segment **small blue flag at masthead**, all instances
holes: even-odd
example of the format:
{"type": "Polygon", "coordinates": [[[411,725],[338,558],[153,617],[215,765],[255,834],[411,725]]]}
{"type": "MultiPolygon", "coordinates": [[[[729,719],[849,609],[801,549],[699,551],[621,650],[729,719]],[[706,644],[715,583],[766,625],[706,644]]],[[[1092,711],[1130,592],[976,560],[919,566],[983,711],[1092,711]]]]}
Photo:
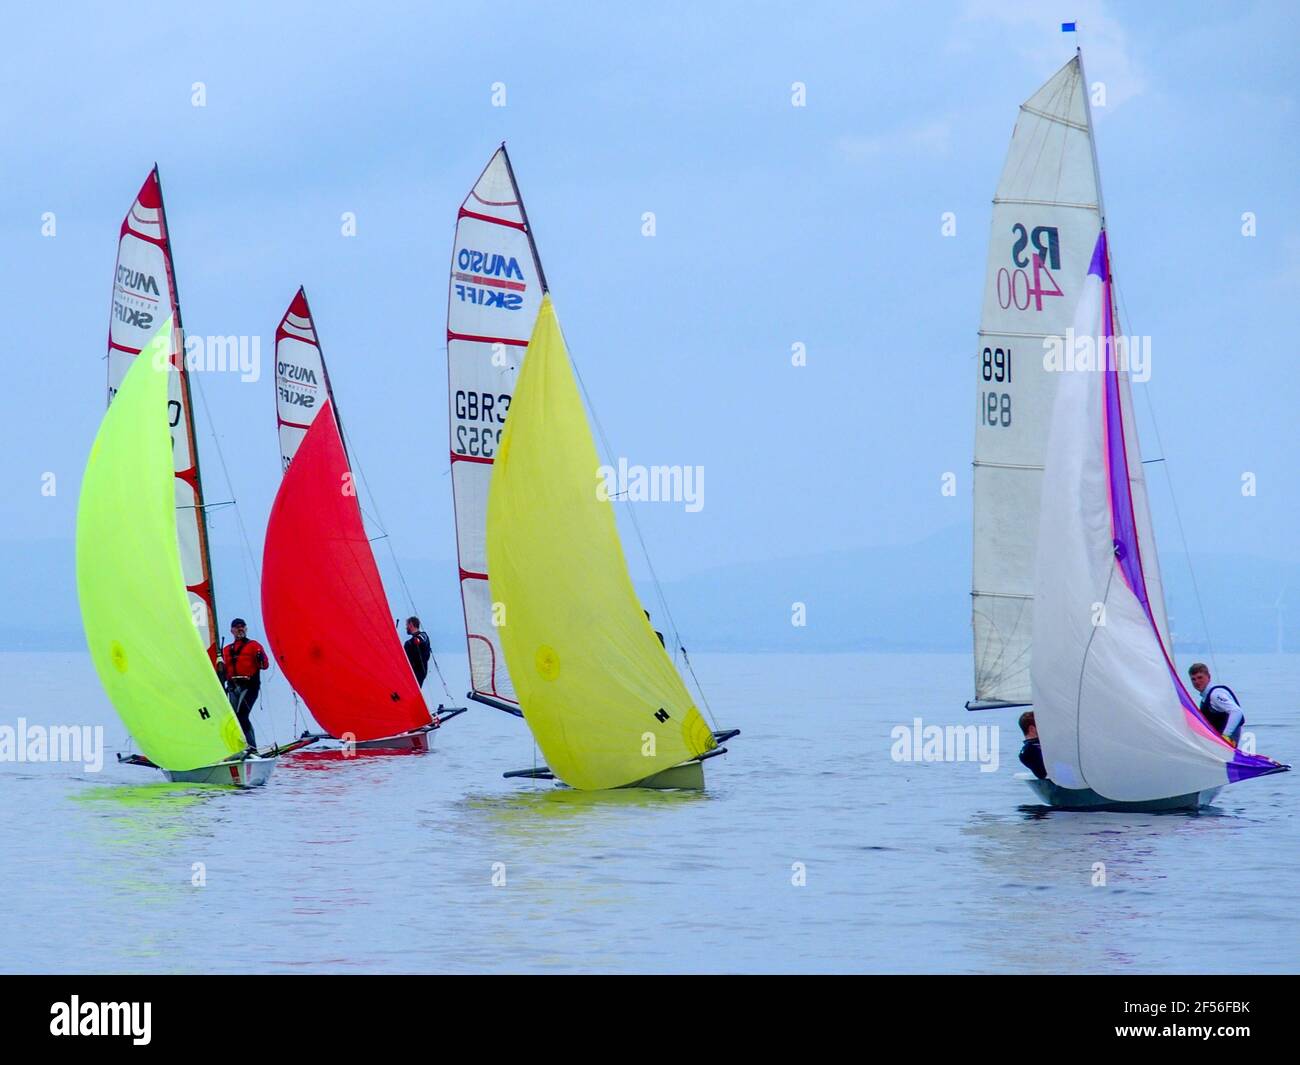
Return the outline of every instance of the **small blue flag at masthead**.
{"type": "Polygon", "coordinates": [[[1061,31],[1064,33],[1076,32],[1076,22],[1061,22],[1061,31]]]}

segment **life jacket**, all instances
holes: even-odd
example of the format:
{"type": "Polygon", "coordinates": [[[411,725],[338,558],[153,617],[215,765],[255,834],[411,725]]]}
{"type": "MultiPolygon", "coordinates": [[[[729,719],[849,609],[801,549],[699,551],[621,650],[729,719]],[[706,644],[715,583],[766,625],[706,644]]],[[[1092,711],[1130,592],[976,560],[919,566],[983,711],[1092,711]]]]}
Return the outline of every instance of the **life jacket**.
{"type": "Polygon", "coordinates": [[[250,680],[254,684],[260,684],[260,673],[267,661],[262,646],[257,641],[246,639],[233,641],[221,649],[226,679],[243,678],[250,680]]]}
{"type": "Polygon", "coordinates": [[[1203,693],[1200,708],[1202,716],[1222,735],[1230,717],[1230,713],[1213,708],[1210,700],[1213,692],[1220,689],[1227,691],[1239,709],[1241,704],[1230,687],[1226,685],[1212,685],[1203,693]]]}

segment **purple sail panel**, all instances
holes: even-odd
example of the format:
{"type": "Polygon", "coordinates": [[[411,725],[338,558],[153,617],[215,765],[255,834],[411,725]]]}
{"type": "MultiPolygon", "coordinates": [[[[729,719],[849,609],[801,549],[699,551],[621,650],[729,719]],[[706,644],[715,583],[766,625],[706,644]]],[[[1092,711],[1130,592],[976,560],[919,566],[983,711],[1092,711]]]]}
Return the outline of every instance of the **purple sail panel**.
{"type": "Polygon", "coordinates": [[[1141,562],[1141,556],[1134,511],[1121,403],[1121,386],[1115,350],[1113,308],[1106,233],[1104,229],[1099,236],[1089,272],[1102,280],[1102,335],[1098,339],[1100,347],[1099,357],[1104,359],[1104,422],[1115,557],[1125,581],[1138,600],[1151,623],[1155,627],[1141,562]]]}
{"type": "Polygon", "coordinates": [[[1226,764],[1228,782],[1233,783],[1250,778],[1288,770],[1289,766],[1282,764],[1262,755],[1244,753],[1239,748],[1233,751],[1233,759],[1226,764]]]}
{"type": "Polygon", "coordinates": [[[1165,657],[1173,685],[1192,728],[1213,741],[1228,744],[1201,716],[1198,705],[1184,686],[1154,618],[1144,574],[1132,494],[1121,398],[1121,379],[1115,351],[1112,282],[1109,267],[1107,234],[1103,229],[1096,244],[1089,271],[1102,281],[1102,335],[1098,339],[1101,348],[1100,357],[1106,360],[1103,368],[1103,418],[1114,553],[1123,579],[1139,602],[1165,657]]]}
{"type": "MultiPolygon", "coordinates": [[[[1122,410],[1120,369],[1117,363],[1114,340],[1114,317],[1106,231],[1099,234],[1089,271],[1102,282],[1102,331],[1099,356],[1107,361],[1102,368],[1104,385],[1103,423],[1115,559],[1124,580],[1141,605],[1164,655],[1172,683],[1192,729],[1205,737],[1226,747],[1232,746],[1202,715],[1199,705],[1184,685],[1153,616],[1143,569],[1133,501],[1122,410]]],[[[1232,782],[1288,768],[1264,756],[1246,754],[1234,748],[1232,758],[1226,764],[1228,780],[1232,782]]]]}

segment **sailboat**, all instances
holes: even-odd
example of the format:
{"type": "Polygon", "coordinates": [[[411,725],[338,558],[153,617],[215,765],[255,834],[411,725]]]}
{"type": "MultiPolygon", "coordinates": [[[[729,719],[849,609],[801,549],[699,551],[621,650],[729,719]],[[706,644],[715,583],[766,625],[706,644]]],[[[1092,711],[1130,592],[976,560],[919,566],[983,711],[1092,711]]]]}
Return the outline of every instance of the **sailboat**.
{"type": "Polygon", "coordinates": [[[153,167],[120,226],[107,353],[107,398],[110,405],[88,467],[78,514],[78,583],[88,643],[105,689],[144,753],[118,757],[124,763],[160,769],[172,780],[256,786],[268,779],[276,756],[297,746],[270,747],[251,757],[214,671],[218,652],[214,587],[208,549],[207,525],[184,340],[169,232],[158,169],[153,167]],[[157,374],[136,387],[144,396],[116,415],[118,398],[147,349],[162,361],[157,374]],[[171,590],[178,581],[184,616],[205,658],[209,677],[201,680],[189,633],[178,630],[171,590]],[[166,489],[170,535],[156,519],[158,491],[166,489]],[[169,475],[154,484],[157,441],[161,439],[169,475]],[[187,738],[192,712],[209,723],[187,738]],[[161,414],[152,412],[150,396],[162,387],[161,414]],[[153,417],[171,430],[156,439],[153,417]]]}
{"type": "Polygon", "coordinates": [[[264,625],[275,660],[326,734],[303,737],[344,739],[358,749],[427,751],[431,732],[465,708],[444,708],[431,715],[397,634],[363,519],[329,376],[304,290],[300,287],[282,318],[275,339],[277,417],[283,477],[268,520],[264,548],[261,597],[264,625]]]}
{"type": "Polygon", "coordinates": [[[556,777],[579,791],[631,786],[653,788],[702,788],[705,760],[727,751],[719,743],[738,734],[738,729],[715,734],[705,722],[638,600],[622,551],[610,498],[598,490],[599,458],[549,292],[543,299],[518,379],[493,468],[488,502],[486,547],[492,597],[499,613],[497,630],[524,717],[548,763],[544,770],[521,770],[506,776],[556,777]]]}
{"type": "MultiPolygon", "coordinates": [[[[119,761],[159,768],[171,781],[248,786],[265,784],[277,759],[251,751],[214,670],[205,635],[191,610],[194,592],[183,574],[183,555],[178,531],[172,436],[167,427],[177,369],[171,314],[166,314],[151,339],[142,344],[113,388],[115,393],[92,447],[79,497],[76,540],[78,593],[88,648],[107,695],[142,752],[119,761]]],[[[124,349],[130,338],[117,334],[124,349]]]]}
{"type": "Polygon", "coordinates": [[[1033,706],[1048,779],[1027,778],[1042,801],[1061,808],[1194,809],[1209,802],[1225,784],[1289,768],[1265,757],[1242,752],[1206,722],[1175,668],[1126,362],[1120,357],[1109,245],[1083,61],[1079,52],[1022,106],[996,196],[979,343],[974,485],[973,623],[976,691],[968,710],[1033,706]]]}
{"type": "MultiPolygon", "coordinates": [[[[588,639],[588,667],[566,671],[566,680],[584,674],[593,684],[610,681],[601,692],[574,690],[569,696],[586,700],[558,708],[533,682],[536,659],[517,645],[512,661],[504,616],[511,616],[509,601],[528,602],[534,577],[548,566],[561,565],[582,541],[556,546],[545,529],[548,519],[528,510],[498,520],[490,532],[489,497],[508,512],[529,494],[548,491],[542,481],[526,487],[515,477],[499,488],[497,466],[506,447],[508,412],[518,410],[522,360],[532,340],[544,335],[548,353],[559,343],[560,355],[537,356],[565,366],[559,377],[574,388],[534,236],[505,144],[500,145],[458,209],[449,283],[448,348],[450,450],[459,568],[471,680],[470,699],[525,719],[553,764],[505,773],[506,777],[560,779],[576,788],[606,788],[630,785],[670,788],[703,786],[702,758],[726,752],[719,744],[739,731],[709,733],[634,595],[607,501],[608,529],[601,517],[572,530],[577,536],[595,535],[604,572],[591,571],[592,580],[602,579],[619,592],[613,599],[587,599],[587,582],[567,585],[537,625],[540,630],[571,610],[569,634],[588,639]],[[510,561],[515,543],[538,546],[545,542],[561,550],[549,556],[535,556],[538,571],[522,574],[510,561]],[[597,663],[591,656],[612,639],[616,618],[624,648],[597,663]],[[651,729],[638,729],[645,703],[659,694],[653,710],[666,716],[651,729]],[[509,575],[498,581],[490,557],[492,540],[509,575]],[[639,738],[634,759],[627,756],[629,738],[639,738]],[[622,680],[616,676],[621,661],[632,670],[622,680]],[[525,671],[522,686],[513,679],[517,668],[525,671]],[[576,746],[557,748],[555,735],[576,746]],[[639,643],[648,632],[654,647],[639,643]],[[644,686],[629,694],[638,677],[644,686]],[[641,755],[641,743],[656,753],[641,755]],[[635,618],[625,612],[634,603],[635,618]]],[[[563,439],[579,452],[555,451],[556,463],[587,462],[580,437],[595,456],[581,401],[564,409],[572,428],[563,439]]],[[[542,455],[557,441],[527,440],[520,448],[542,455]]],[[[595,461],[579,473],[594,500],[595,461]]]]}

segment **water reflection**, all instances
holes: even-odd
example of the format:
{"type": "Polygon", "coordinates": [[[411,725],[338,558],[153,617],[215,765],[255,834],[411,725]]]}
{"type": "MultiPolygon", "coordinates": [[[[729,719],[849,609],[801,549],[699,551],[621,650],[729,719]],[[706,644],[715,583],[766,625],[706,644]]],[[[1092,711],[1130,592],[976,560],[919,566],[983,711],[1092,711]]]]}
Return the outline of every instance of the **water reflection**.
{"type": "Polygon", "coordinates": [[[1243,821],[1216,809],[1143,814],[1064,811],[1026,803],[1013,814],[974,814],[962,831],[979,871],[971,888],[979,918],[963,923],[970,951],[993,968],[1017,971],[1059,970],[1063,966],[1080,971],[1123,971],[1134,966],[1152,967],[1152,938],[1163,939],[1166,950],[1177,953],[1177,939],[1167,921],[1161,921],[1169,899],[1165,893],[1171,868],[1182,868],[1184,860],[1170,857],[1220,844],[1215,837],[1244,828],[1243,821]]]}

